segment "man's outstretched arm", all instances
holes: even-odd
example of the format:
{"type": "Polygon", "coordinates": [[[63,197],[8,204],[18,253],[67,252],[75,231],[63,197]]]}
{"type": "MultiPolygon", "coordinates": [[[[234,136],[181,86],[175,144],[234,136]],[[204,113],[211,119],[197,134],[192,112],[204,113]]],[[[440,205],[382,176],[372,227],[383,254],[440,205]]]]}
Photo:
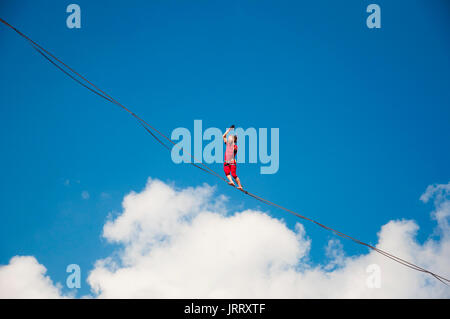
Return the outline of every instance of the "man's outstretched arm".
{"type": "Polygon", "coordinates": [[[231,127],[227,129],[225,133],[223,135],[223,140],[225,144],[226,142],[226,138],[228,134],[231,130],[235,128],[235,127],[233,124],[231,127]]]}

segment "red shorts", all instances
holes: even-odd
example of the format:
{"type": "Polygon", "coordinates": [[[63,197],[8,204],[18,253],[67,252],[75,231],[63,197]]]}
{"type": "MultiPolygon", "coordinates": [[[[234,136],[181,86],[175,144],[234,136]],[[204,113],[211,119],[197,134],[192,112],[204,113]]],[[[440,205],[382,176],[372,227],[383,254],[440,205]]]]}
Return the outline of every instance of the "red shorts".
{"type": "Polygon", "coordinates": [[[224,163],[224,171],[226,176],[230,175],[230,172],[233,177],[233,178],[237,178],[236,171],[236,164],[228,164],[224,163]]]}

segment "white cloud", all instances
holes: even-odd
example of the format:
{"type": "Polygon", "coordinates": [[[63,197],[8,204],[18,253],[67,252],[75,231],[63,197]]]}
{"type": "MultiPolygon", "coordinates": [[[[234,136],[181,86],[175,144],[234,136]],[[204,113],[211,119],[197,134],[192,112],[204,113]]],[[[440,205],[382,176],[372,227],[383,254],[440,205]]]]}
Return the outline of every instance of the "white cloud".
{"type": "MultiPolygon", "coordinates": [[[[450,291],[446,286],[429,276],[406,268],[372,251],[356,257],[346,257],[338,240],[333,240],[325,250],[331,261],[324,265],[314,265],[309,262],[308,256],[311,240],[307,238],[303,226],[298,223],[294,232],[281,221],[273,218],[263,212],[250,210],[227,213],[222,205],[224,198],[215,199],[214,188],[207,185],[179,190],[158,180],[149,180],[145,189],[139,193],[132,192],[123,200],[123,213],[105,223],[103,235],[110,242],[119,244],[123,247],[112,256],[97,262],[88,279],[95,295],[101,298],[310,298],[407,298],[450,297],[450,291]],[[379,265],[381,272],[381,288],[369,288],[366,283],[370,274],[366,272],[372,264],[379,265]]],[[[443,275],[447,275],[450,268],[450,239],[444,221],[449,216],[448,199],[441,195],[436,196],[436,189],[443,190],[437,186],[421,197],[430,199],[435,196],[436,210],[433,214],[438,222],[437,228],[444,234],[438,239],[430,239],[423,244],[417,243],[416,236],[418,225],[409,220],[390,221],[380,229],[377,247],[443,275]]]]}
{"type": "Polygon", "coordinates": [[[344,265],[345,259],[345,252],[344,252],[342,243],[337,239],[332,239],[328,241],[328,245],[326,246],[325,251],[326,256],[330,259],[328,263],[324,266],[326,270],[331,270],[344,265]]]}
{"type": "Polygon", "coordinates": [[[0,266],[0,298],[2,299],[6,298],[17,299],[28,298],[26,299],[39,298],[44,298],[51,299],[64,297],[61,293],[61,285],[54,285],[51,279],[47,276],[45,276],[46,268],[42,265],[32,256],[14,256],[7,265],[0,266]]]}
{"type": "Polygon", "coordinates": [[[447,200],[450,193],[450,182],[447,184],[437,184],[429,185],[426,190],[425,193],[422,194],[420,198],[423,202],[428,202],[431,198],[435,197],[435,204],[438,205],[446,201],[447,200]]]}
{"type": "Polygon", "coordinates": [[[449,224],[450,210],[450,182],[447,184],[436,184],[428,186],[424,194],[420,198],[423,202],[427,203],[431,198],[434,198],[434,205],[436,209],[432,213],[432,217],[437,221],[438,225],[436,232],[440,235],[444,236],[447,240],[450,235],[450,228],[449,224]]]}
{"type": "MultiPolygon", "coordinates": [[[[104,225],[103,236],[118,247],[111,256],[97,261],[87,279],[93,291],[93,297],[106,298],[450,298],[449,288],[430,276],[415,271],[398,264],[372,251],[356,256],[346,256],[341,243],[334,237],[324,249],[328,262],[318,265],[309,261],[309,253],[312,242],[307,236],[302,224],[298,223],[292,231],[283,221],[273,218],[264,212],[251,210],[226,212],[226,197],[216,195],[214,187],[205,184],[195,188],[178,189],[161,181],[149,179],[144,191],[130,193],[123,199],[123,212],[111,218],[104,225]],[[380,270],[380,288],[369,288],[368,282],[371,277],[371,265],[380,270]]],[[[412,220],[399,220],[391,221],[381,227],[376,246],[409,261],[447,277],[450,266],[450,237],[447,220],[450,215],[449,185],[431,185],[420,198],[426,202],[432,199],[435,208],[431,215],[437,223],[436,232],[424,243],[420,243],[415,239],[419,226],[412,220]]],[[[16,257],[6,266],[0,266],[0,298],[64,298],[59,284],[54,284],[46,274],[46,269],[33,257],[16,257]]]]}

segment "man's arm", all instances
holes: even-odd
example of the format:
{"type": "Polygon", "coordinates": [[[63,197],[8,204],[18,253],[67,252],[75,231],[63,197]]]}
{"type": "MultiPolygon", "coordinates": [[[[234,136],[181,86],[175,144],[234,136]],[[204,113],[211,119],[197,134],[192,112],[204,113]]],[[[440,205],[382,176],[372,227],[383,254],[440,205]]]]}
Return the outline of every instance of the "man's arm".
{"type": "Polygon", "coordinates": [[[227,129],[225,133],[223,135],[223,140],[225,144],[226,142],[226,138],[228,134],[231,130],[235,128],[235,127],[233,124],[231,127],[227,129]]]}

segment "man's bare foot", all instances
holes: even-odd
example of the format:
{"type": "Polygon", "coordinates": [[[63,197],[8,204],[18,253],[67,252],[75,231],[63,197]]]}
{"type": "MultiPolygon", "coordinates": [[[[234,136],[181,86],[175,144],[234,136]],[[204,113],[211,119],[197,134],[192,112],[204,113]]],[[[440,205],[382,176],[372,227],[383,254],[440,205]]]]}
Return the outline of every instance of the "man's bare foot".
{"type": "Polygon", "coordinates": [[[241,185],[237,187],[238,189],[243,190],[243,187],[241,185]]]}
{"type": "Polygon", "coordinates": [[[234,182],[230,181],[226,182],[231,186],[235,186],[234,182]]]}

